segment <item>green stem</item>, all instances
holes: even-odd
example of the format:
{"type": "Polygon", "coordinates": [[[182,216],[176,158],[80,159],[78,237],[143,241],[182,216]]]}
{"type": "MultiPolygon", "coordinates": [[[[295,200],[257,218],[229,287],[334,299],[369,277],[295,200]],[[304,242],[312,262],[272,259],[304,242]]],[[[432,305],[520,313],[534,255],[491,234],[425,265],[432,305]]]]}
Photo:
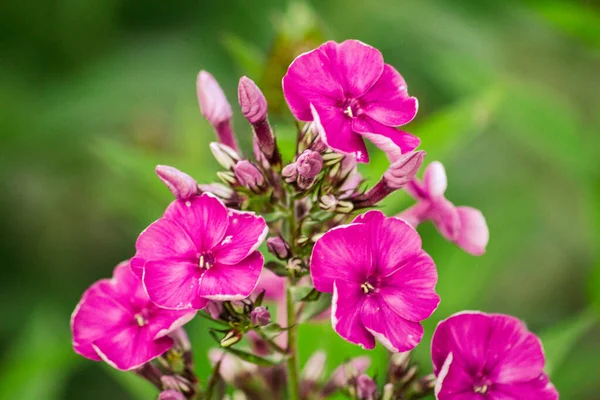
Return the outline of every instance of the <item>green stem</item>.
{"type": "Polygon", "coordinates": [[[298,371],[297,348],[297,333],[296,318],[293,301],[292,302],[291,283],[291,279],[288,283],[286,296],[287,298],[287,326],[289,327],[288,332],[288,351],[289,357],[287,361],[288,395],[290,400],[299,400],[299,382],[298,371]]]}

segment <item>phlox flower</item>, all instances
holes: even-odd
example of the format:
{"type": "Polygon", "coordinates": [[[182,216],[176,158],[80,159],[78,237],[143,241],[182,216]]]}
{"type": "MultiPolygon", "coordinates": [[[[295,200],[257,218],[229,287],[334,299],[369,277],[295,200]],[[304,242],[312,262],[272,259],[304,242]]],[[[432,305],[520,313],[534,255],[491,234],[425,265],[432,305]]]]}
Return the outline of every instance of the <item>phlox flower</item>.
{"type": "Polygon", "coordinates": [[[442,164],[438,162],[432,162],[427,167],[422,181],[416,179],[409,183],[405,188],[411,196],[417,200],[417,204],[398,215],[415,227],[420,223],[428,220],[432,221],[444,238],[455,243],[465,251],[473,255],[483,255],[489,239],[489,233],[485,218],[480,211],[471,207],[461,206],[457,207],[445,198],[444,194],[447,186],[447,180],[445,170],[442,164]]]}
{"type": "Polygon", "coordinates": [[[418,106],[417,99],[408,95],[406,83],[401,75],[389,64],[385,64],[380,51],[357,40],[348,40],[338,44],[333,41],[328,41],[317,48],[299,56],[293,61],[282,81],[284,96],[294,116],[301,121],[314,121],[322,140],[333,149],[346,154],[355,154],[357,162],[368,162],[369,158],[363,138],[369,140],[385,151],[392,160],[402,154],[415,149],[420,143],[419,138],[395,128],[411,121],[417,113],[418,106]]]}
{"type": "Polygon", "coordinates": [[[86,358],[99,361],[103,360],[115,368],[122,370],[130,370],[138,367],[169,350],[175,342],[168,335],[194,317],[196,310],[167,310],[159,308],[151,302],[144,290],[140,280],[133,274],[128,261],[120,264],[115,268],[112,279],[103,279],[93,284],[83,295],[72,315],[71,322],[74,350],[86,358]]]}
{"type": "Polygon", "coordinates": [[[488,314],[480,312],[463,312],[454,315],[438,324],[432,340],[431,351],[434,369],[437,379],[435,392],[438,400],[558,400],[558,393],[543,371],[545,361],[541,341],[531,333],[521,321],[513,317],[500,314],[488,314]]]}
{"type": "Polygon", "coordinates": [[[331,319],[334,330],[345,339],[366,349],[374,348],[376,339],[392,352],[401,352],[411,350],[419,343],[423,335],[423,329],[420,322],[430,316],[437,307],[440,298],[435,291],[437,273],[432,259],[422,250],[420,237],[410,225],[398,218],[386,218],[381,211],[370,211],[357,217],[351,224],[334,228],[323,235],[316,243],[311,256],[311,275],[315,288],[320,291],[333,293],[331,319]]]}
{"type": "Polygon", "coordinates": [[[215,197],[206,193],[200,196],[172,202],[162,217],[141,233],[136,244],[137,253],[132,262],[132,267],[137,274],[142,277],[143,284],[151,300],[161,307],[169,309],[202,308],[211,300],[223,301],[228,300],[241,300],[251,294],[256,285],[263,266],[263,256],[256,250],[265,238],[268,229],[263,218],[248,212],[229,210],[215,197]]]}

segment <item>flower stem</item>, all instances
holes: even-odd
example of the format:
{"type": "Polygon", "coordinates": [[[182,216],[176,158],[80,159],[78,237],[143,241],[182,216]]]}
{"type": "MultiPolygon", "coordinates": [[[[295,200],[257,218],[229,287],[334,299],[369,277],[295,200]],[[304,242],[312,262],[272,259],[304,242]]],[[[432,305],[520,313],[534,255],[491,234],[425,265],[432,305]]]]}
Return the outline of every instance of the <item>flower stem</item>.
{"type": "Polygon", "coordinates": [[[287,313],[288,339],[288,351],[289,357],[287,361],[288,397],[291,400],[299,400],[299,382],[298,371],[297,348],[297,333],[296,318],[293,301],[292,302],[291,282],[289,282],[286,293],[287,303],[287,313]]]}

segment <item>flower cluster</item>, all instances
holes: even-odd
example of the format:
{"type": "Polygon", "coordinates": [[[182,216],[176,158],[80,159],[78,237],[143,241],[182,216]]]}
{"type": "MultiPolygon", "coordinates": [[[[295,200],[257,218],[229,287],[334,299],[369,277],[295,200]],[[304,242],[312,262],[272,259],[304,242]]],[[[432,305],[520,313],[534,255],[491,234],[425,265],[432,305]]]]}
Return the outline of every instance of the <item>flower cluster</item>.
{"type": "Polygon", "coordinates": [[[342,43],[328,42],[294,59],[282,81],[283,93],[293,115],[300,121],[295,152],[291,160],[284,160],[268,117],[268,102],[259,88],[248,76],[239,79],[238,103],[253,132],[253,151],[248,156],[239,148],[232,124],[233,110],[215,78],[205,70],[198,73],[197,88],[200,109],[219,137],[209,147],[223,170],[217,174],[222,183],[198,184],[195,179],[171,166],[157,166],[156,173],[175,198],[162,215],[139,235],[132,258],[116,267],[112,279],[98,281],[85,292],[72,317],[73,348],[82,356],[137,373],[160,389],[159,399],[225,399],[227,385],[234,390],[234,398],[265,399],[324,399],[338,392],[360,400],[421,398],[433,393],[438,400],[515,399],[555,400],[559,395],[544,372],[544,357],[540,341],[519,320],[505,315],[463,311],[439,323],[431,344],[433,374],[420,374],[419,366],[411,360],[410,351],[420,344],[425,333],[421,323],[433,314],[441,301],[436,289],[438,276],[434,260],[423,250],[421,238],[415,228],[422,222],[432,221],[442,236],[472,255],[483,255],[488,241],[488,229],[481,211],[468,207],[457,207],[444,197],[448,180],[440,162],[429,163],[421,179],[416,178],[425,158],[418,137],[398,129],[416,117],[418,101],[408,94],[406,81],[378,50],[354,39],[342,43]],[[380,342],[390,353],[387,372],[379,382],[367,373],[371,361],[366,355],[349,360],[325,375],[326,352],[316,351],[300,371],[298,359],[298,324],[330,319],[333,330],[346,341],[371,350],[380,342]],[[207,354],[214,372],[206,379],[197,378],[192,360],[192,347],[182,326],[197,315],[203,317],[217,347],[207,354]],[[376,184],[368,188],[357,164],[369,162],[365,139],[380,147],[391,163],[376,184]],[[403,189],[418,202],[397,216],[387,216],[377,208],[385,198],[403,189]]]}

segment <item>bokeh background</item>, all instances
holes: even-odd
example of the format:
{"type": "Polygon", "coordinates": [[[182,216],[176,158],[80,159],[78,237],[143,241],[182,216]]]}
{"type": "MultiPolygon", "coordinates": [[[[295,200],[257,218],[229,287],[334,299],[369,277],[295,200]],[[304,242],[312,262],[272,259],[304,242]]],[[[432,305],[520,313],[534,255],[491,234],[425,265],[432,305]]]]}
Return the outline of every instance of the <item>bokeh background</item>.
{"type": "MultiPolygon", "coordinates": [[[[448,198],[456,204],[474,206],[484,212],[492,235],[486,256],[473,258],[443,240],[429,223],[419,228],[427,249],[438,263],[441,306],[426,324],[426,337],[415,355],[424,370],[430,370],[428,342],[437,321],[465,308],[512,314],[523,319],[544,339],[551,375],[563,399],[600,399],[600,306],[600,34],[600,6],[592,1],[381,0],[374,2],[347,0],[300,2],[270,0],[170,2],[159,0],[105,0],[9,1],[0,4],[0,186],[1,256],[0,301],[0,399],[150,399],[156,394],[140,380],[75,355],[70,347],[69,316],[82,292],[96,279],[109,276],[116,263],[133,255],[137,234],[162,213],[172,196],[153,174],[155,164],[170,164],[188,172],[204,183],[214,180],[217,166],[206,146],[215,136],[198,111],[194,80],[199,68],[213,72],[234,104],[238,138],[248,151],[251,132],[235,106],[237,79],[244,74],[256,80],[268,96],[272,120],[288,155],[294,129],[280,92],[280,80],[293,57],[327,39],[357,38],[377,47],[408,81],[410,93],[420,99],[420,114],[406,129],[422,137],[422,148],[428,152],[427,161],[440,160],[446,165],[449,179],[448,198]]],[[[329,349],[328,368],[363,351],[338,339],[327,323],[302,328],[301,360],[319,348],[329,349]]],[[[189,325],[201,378],[208,375],[207,351],[213,344],[198,320],[189,325]]],[[[361,170],[374,183],[388,164],[382,156],[361,170]]],[[[401,192],[389,199],[384,210],[391,215],[411,203],[401,192]]],[[[371,372],[383,372],[385,353],[378,347],[371,372]]]]}

